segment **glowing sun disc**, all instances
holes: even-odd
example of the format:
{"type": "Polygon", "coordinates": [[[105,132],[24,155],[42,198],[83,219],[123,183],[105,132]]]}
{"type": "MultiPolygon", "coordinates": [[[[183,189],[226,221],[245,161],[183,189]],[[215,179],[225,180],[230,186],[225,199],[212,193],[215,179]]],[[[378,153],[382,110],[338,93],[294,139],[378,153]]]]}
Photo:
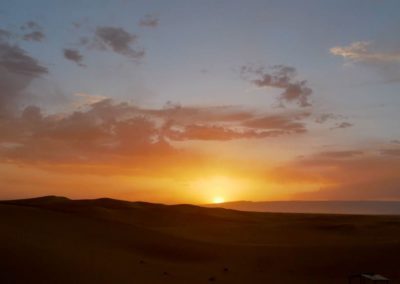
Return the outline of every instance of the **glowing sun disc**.
{"type": "Polygon", "coordinates": [[[217,204],[222,203],[225,201],[223,197],[221,197],[217,196],[219,197],[214,197],[213,199],[213,203],[217,204]]]}

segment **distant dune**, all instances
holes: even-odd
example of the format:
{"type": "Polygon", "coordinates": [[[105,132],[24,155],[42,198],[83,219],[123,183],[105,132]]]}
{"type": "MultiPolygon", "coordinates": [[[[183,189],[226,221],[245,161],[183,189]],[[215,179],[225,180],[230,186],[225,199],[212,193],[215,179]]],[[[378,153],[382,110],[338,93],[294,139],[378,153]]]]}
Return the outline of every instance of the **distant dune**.
{"type": "Polygon", "coordinates": [[[49,196],[41,198],[0,202],[0,283],[136,283],[140,284],[177,283],[185,284],[192,283],[308,283],[347,283],[348,274],[363,272],[376,272],[391,278],[392,283],[400,283],[400,216],[380,216],[296,214],[244,212],[220,208],[208,208],[189,205],[166,205],[141,202],[129,202],[104,198],[93,200],[72,200],[62,197],[49,196]]]}
{"type": "Polygon", "coordinates": [[[355,214],[378,215],[400,215],[400,201],[268,201],[262,202],[240,201],[235,202],[230,202],[219,204],[211,204],[207,207],[219,207],[245,211],[268,212],[297,213],[312,213],[335,214],[355,214]]]}

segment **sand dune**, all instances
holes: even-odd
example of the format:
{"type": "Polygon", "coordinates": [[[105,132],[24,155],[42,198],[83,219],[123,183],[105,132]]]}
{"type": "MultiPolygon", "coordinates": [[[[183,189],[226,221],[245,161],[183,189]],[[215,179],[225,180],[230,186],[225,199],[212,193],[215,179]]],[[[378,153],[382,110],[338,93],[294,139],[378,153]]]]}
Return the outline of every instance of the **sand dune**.
{"type": "Polygon", "coordinates": [[[167,205],[138,202],[130,202],[108,199],[86,200],[71,200],[61,197],[45,197],[35,199],[0,202],[0,283],[245,283],[346,283],[348,274],[366,271],[375,271],[391,278],[393,283],[400,283],[400,216],[376,216],[289,214],[244,212],[218,208],[206,208],[189,205],[167,205]]]}
{"type": "Polygon", "coordinates": [[[335,214],[353,214],[376,215],[400,215],[400,201],[264,201],[260,202],[242,201],[235,201],[233,202],[228,202],[221,204],[209,204],[208,207],[215,207],[217,206],[225,208],[245,211],[268,212],[295,213],[312,213],[335,214]]]}

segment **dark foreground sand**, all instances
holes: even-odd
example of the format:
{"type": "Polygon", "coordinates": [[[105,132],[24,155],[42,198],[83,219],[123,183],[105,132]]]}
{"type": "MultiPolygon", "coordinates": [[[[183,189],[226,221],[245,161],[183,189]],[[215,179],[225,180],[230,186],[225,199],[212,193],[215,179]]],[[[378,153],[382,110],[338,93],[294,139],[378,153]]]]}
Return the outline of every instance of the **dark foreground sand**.
{"type": "Polygon", "coordinates": [[[144,203],[133,203],[108,199],[74,201],[58,197],[44,198],[0,203],[0,283],[169,283],[347,283],[347,275],[358,272],[376,272],[391,278],[393,283],[400,283],[400,217],[390,216],[358,216],[286,214],[243,212],[214,208],[204,208],[187,205],[169,206],[144,203]]]}

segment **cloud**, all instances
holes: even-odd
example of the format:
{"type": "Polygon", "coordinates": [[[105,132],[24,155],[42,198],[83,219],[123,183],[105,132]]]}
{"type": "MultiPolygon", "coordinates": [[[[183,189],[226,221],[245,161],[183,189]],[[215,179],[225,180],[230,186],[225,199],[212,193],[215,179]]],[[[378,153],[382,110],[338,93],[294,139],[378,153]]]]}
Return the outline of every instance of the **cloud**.
{"type": "Polygon", "coordinates": [[[396,61],[400,61],[400,51],[390,52],[380,52],[373,49],[371,42],[361,41],[351,43],[349,46],[339,46],[333,47],[329,50],[333,55],[340,56],[346,59],[357,62],[383,62],[383,63],[396,61]]]}
{"type": "MultiPolygon", "coordinates": [[[[400,200],[400,193],[398,189],[400,186],[400,178],[393,176],[374,179],[369,179],[369,180],[353,182],[334,186],[327,186],[317,191],[311,192],[305,192],[295,195],[295,198],[306,200],[376,200],[400,200]]],[[[397,169],[400,170],[399,166],[397,169]]]]}
{"type": "Polygon", "coordinates": [[[259,138],[274,137],[279,136],[285,134],[281,131],[276,130],[267,131],[263,130],[243,129],[239,129],[234,127],[230,127],[217,125],[198,125],[195,124],[191,125],[187,125],[181,128],[166,128],[162,133],[168,138],[175,141],[194,140],[201,140],[205,141],[209,140],[220,141],[224,141],[238,139],[250,139],[259,138]]]}
{"type": "Polygon", "coordinates": [[[75,62],[78,66],[85,67],[85,64],[82,63],[83,59],[83,55],[77,50],[73,49],[64,49],[63,52],[64,57],[68,60],[75,62]]]}
{"type": "Polygon", "coordinates": [[[18,147],[0,149],[2,161],[30,163],[99,163],[114,160],[123,160],[129,156],[132,160],[134,155],[138,156],[149,155],[159,155],[172,149],[169,145],[164,143],[160,144],[158,137],[158,131],[154,121],[142,116],[136,116],[124,119],[116,117],[108,117],[101,109],[111,107],[101,102],[92,105],[92,108],[84,112],[77,111],[63,116],[42,116],[39,108],[31,106],[26,108],[20,117],[10,118],[0,126],[2,133],[1,142],[12,143],[18,147]]]}
{"type": "Polygon", "coordinates": [[[365,154],[364,153],[363,151],[355,150],[347,150],[345,151],[334,151],[322,152],[318,154],[319,157],[326,158],[338,158],[342,159],[343,158],[351,158],[365,154]]]}
{"type": "Polygon", "coordinates": [[[330,49],[331,54],[342,57],[350,63],[362,65],[378,70],[385,79],[386,82],[396,82],[400,80],[400,51],[398,47],[387,47],[383,46],[383,43],[377,45],[366,41],[359,41],[351,43],[349,46],[337,46],[330,49]]]}
{"type": "MultiPolygon", "coordinates": [[[[128,107],[134,113],[148,117],[153,117],[164,122],[162,128],[163,133],[170,139],[175,140],[224,140],[274,137],[278,136],[305,132],[306,128],[303,119],[308,117],[309,113],[281,113],[270,115],[260,114],[254,111],[232,106],[213,106],[207,107],[185,106],[176,105],[169,103],[161,109],[148,109],[128,107]]],[[[127,116],[127,108],[124,112],[127,116]]]]}
{"type": "Polygon", "coordinates": [[[340,122],[342,123],[337,123],[334,127],[330,128],[332,130],[337,129],[341,129],[348,128],[353,126],[353,124],[348,122],[340,122]]]}
{"type": "Polygon", "coordinates": [[[111,50],[118,54],[123,55],[136,60],[143,58],[146,52],[142,49],[138,49],[133,45],[136,45],[138,38],[137,36],[126,31],[120,27],[116,27],[104,26],[102,27],[98,27],[95,32],[95,36],[93,39],[85,38],[81,39],[81,44],[86,45],[90,48],[101,50],[111,50]]]}
{"type": "Polygon", "coordinates": [[[153,115],[164,118],[166,122],[164,129],[170,139],[177,140],[224,140],[260,138],[273,137],[292,134],[307,132],[303,119],[308,117],[309,113],[280,113],[272,115],[267,115],[259,114],[253,111],[245,110],[241,108],[225,106],[203,107],[187,107],[168,105],[164,108],[156,111],[150,111],[153,115]]]}
{"type": "Polygon", "coordinates": [[[283,90],[278,99],[282,107],[283,106],[288,103],[295,103],[301,107],[306,107],[311,106],[309,99],[313,92],[306,80],[296,80],[297,73],[296,69],[293,67],[282,65],[275,65],[271,67],[270,72],[267,72],[264,67],[242,66],[240,70],[242,77],[258,87],[271,87],[281,89],[283,90]]]}
{"type": "Polygon", "coordinates": [[[108,98],[104,96],[99,95],[95,95],[84,93],[75,93],[74,95],[75,99],[73,103],[74,108],[76,109],[80,109],[89,107],[104,100],[108,100],[108,98]]]}
{"type": "Polygon", "coordinates": [[[27,121],[35,122],[36,121],[40,121],[43,117],[42,113],[40,108],[36,106],[27,106],[23,111],[21,115],[22,120],[27,121]]]}
{"type": "Polygon", "coordinates": [[[88,17],[84,17],[76,21],[73,21],[72,24],[73,27],[78,30],[82,28],[90,26],[90,21],[88,17]]]}
{"type": "Polygon", "coordinates": [[[41,42],[45,37],[44,33],[40,31],[33,31],[33,32],[25,34],[23,37],[24,40],[30,41],[34,41],[41,42]]]}
{"type": "Polygon", "coordinates": [[[44,40],[45,39],[45,35],[42,28],[39,24],[34,21],[28,21],[20,27],[21,30],[27,32],[22,37],[23,40],[30,41],[35,41],[40,42],[44,40]]]}
{"type": "Polygon", "coordinates": [[[14,44],[13,46],[3,42],[4,43],[0,43],[0,66],[8,71],[8,72],[20,75],[36,77],[42,74],[47,73],[47,69],[39,64],[37,60],[28,55],[24,50],[14,44]]]}
{"type": "Polygon", "coordinates": [[[40,30],[42,29],[40,25],[37,22],[33,21],[29,21],[25,23],[20,27],[21,29],[22,30],[40,30]]]}
{"type": "Polygon", "coordinates": [[[255,114],[254,111],[241,108],[242,107],[224,106],[209,106],[205,107],[199,106],[182,106],[178,104],[174,104],[169,102],[161,109],[157,110],[146,110],[153,115],[166,118],[173,121],[177,124],[182,125],[186,124],[205,123],[212,123],[219,122],[221,123],[238,122],[253,118],[255,114]]]}
{"type": "Polygon", "coordinates": [[[381,154],[387,156],[400,157],[400,148],[394,148],[392,149],[387,149],[381,150],[381,154]]]}
{"type": "Polygon", "coordinates": [[[287,174],[281,174],[281,178],[291,179],[294,184],[298,178],[301,181],[305,180],[309,183],[320,184],[316,190],[309,190],[297,194],[291,197],[295,199],[316,200],[356,200],[391,199],[400,199],[400,178],[398,174],[400,171],[400,157],[397,152],[385,152],[390,155],[381,155],[379,151],[364,151],[350,149],[352,150],[346,150],[317,153],[297,160],[289,163],[285,167],[275,170],[278,172],[287,174]]]}
{"type": "MultiPolygon", "coordinates": [[[[0,161],[7,161],[15,163],[53,163],[57,164],[70,163],[106,163],[112,161],[133,160],[137,157],[164,155],[173,155],[178,150],[174,148],[172,141],[202,140],[207,141],[225,141],[237,139],[258,139],[293,134],[305,130],[304,126],[296,126],[290,123],[290,117],[286,117],[283,122],[276,116],[267,124],[257,124],[253,120],[257,118],[257,114],[251,115],[243,110],[232,107],[176,107],[168,107],[157,109],[148,109],[126,103],[115,103],[100,96],[82,94],[78,96],[89,102],[87,106],[68,114],[43,115],[40,109],[34,106],[29,106],[18,116],[9,117],[0,124],[0,145],[9,145],[0,149],[0,161]]],[[[298,121],[301,117],[293,115],[291,119],[298,121]]]]}
{"type": "Polygon", "coordinates": [[[9,39],[10,38],[12,34],[8,31],[3,29],[0,29],[0,41],[4,41],[9,39]]]}
{"type": "Polygon", "coordinates": [[[159,19],[153,15],[149,14],[146,14],[144,18],[140,20],[139,24],[140,26],[153,28],[158,26],[159,24],[159,19]]]}
{"type": "Polygon", "coordinates": [[[316,115],[315,118],[315,122],[318,123],[324,123],[330,120],[334,120],[346,118],[342,115],[331,113],[321,113],[323,114],[316,115]]]}
{"type": "Polygon", "coordinates": [[[333,126],[329,128],[331,129],[329,130],[342,129],[352,127],[353,125],[352,123],[344,121],[340,122],[336,122],[339,120],[343,120],[348,118],[347,117],[339,114],[329,113],[321,113],[323,114],[314,115],[314,121],[319,124],[321,124],[326,123],[330,121],[334,121],[335,122],[333,126]]]}
{"type": "Polygon", "coordinates": [[[306,132],[305,124],[296,116],[290,115],[272,115],[270,116],[265,116],[258,118],[251,119],[243,122],[243,125],[247,127],[262,129],[278,130],[284,133],[301,133],[306,132]]]}
{"type": "Polygon", "coordinates": [[[40,77],[48,72],[47,68],[43,66],[34,58],[27,54],[25,50],[16,45],[13,45],[4,40],[0,40],[0,113],[3,114],[8,113],[17,106],[20,101],[24,96],[24,91],[33,79],[40,77]]]}

